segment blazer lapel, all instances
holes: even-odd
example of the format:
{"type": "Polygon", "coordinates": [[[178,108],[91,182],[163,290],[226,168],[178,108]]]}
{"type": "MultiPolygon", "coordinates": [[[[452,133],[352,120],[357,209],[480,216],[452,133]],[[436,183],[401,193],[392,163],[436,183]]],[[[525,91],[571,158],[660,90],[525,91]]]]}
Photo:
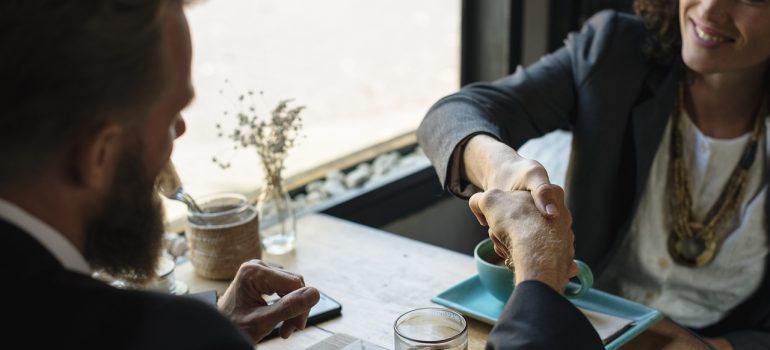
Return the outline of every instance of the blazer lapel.
{"type": "Polygon", "coordinates": [[[648,86],[652,91],[652,96],[639,104],[632,110],[631,118],[636,157],[636,178],[634,201],[635,208],[647,179],[653,159],[664,134],[666,125],[674,106],[677,93],[677,89],[681,74],[680,64],[675,64],[662,81],[655,82],[654,75],[648,78],[648,86]]]}

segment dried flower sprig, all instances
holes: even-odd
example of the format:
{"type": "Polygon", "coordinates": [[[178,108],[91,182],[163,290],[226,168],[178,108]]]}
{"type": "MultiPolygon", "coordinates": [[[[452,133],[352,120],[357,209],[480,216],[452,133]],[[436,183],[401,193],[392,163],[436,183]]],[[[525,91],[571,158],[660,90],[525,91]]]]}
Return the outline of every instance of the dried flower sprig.
{"type": "MultiPolygon", "coordinates": [[[[227,138],[234,142],[233,149],[237,150],[251,147],[255,149],[261,161],[266,181],[272,186],[280,188],[285,161],[289,150],[293,147],[302,127],[302,119],[299,114],[304,110],[306,106],[288,107],[293,99],[281,100],[272,111],[268,120],[259,117],[254,106],[250,105],[246,111],[243,107],[235,114],[236,124],[229,133],[225,133],[221,124],[216,125],[218,136],[227,138]]],[[[223,169],[229,168],[231,164],[215,157],[211,160],[223,169]]],[[[238,96],[238,102],[242,106],[245,99],[254,95],[253,90],[238,96]]],[[[225,111],[224,116],[231,114],[225,111]]]]}

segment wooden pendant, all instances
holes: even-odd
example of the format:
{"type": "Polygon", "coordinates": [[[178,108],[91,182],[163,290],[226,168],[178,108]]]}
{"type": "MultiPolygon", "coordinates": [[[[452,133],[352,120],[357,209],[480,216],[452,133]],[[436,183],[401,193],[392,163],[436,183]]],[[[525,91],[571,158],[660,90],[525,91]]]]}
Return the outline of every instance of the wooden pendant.
{"type": "Polygon", "coordinates": [[[669,235],[668,244],[669,252],[676,263],[687,266],[694,267],[701,267],[706,265],[712,261],[716,255],[717,247],[715,243],[705,241],[699,237],[689,237],[682,239],[674,233],[669,235]]]}

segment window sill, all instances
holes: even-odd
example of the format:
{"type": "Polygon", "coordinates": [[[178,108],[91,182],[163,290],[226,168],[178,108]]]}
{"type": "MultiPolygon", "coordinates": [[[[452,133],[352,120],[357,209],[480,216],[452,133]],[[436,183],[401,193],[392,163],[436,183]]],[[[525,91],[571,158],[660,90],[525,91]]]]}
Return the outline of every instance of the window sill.
{"type": "MultiPolygon", "coordinates": [[[[425,172],[432,172],[429,161],[417,150],[416,135],[414,131],[397,136],[392,139],[379,143],[307,171],[286,178],[286,184],[292,199],[299,199],[304,203],[295,203],[296,207],[295,212],[298,217],[311,212],[327,212],[366,194],[375,191],[416,173],[425,172]],[[344,183],[344,179],[336,179],[343,182],[344,187],[339,191],[324,191],[324,185],[330,182],[330,178],[348,175],[364,163],[372,167],[379,158],[386,158],[389,156],[398,158],[384,161],[393,163],[391,168],[377,174],[372,174],[362,185],[348,188],[344,183]]],[[[185,218],[179,209],[172,212],[167,219],[166,226],[166,232],[183,232],[185,228],[185,218]]],[[[260,192],[260,188],[244,193],[252,202],[256,202],[260,192]]]]}

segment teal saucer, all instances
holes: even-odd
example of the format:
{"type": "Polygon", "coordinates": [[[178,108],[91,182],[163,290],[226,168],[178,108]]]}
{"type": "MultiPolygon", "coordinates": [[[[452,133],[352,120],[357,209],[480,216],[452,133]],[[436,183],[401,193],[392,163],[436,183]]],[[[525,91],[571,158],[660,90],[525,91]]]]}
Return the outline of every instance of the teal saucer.
{"type": "MultiPolygon", "coordinates": [[[[579,308],[590,310],[632,320],[632,325],[604,346],[607,350],[615,350],[638,335],[661,319],[664,315],[659,311],[629,300],[594,289],[590,289],[585,294],[578,298],[568,299],[579,308]]],[[[504,304],[489,293],[482,285],[478,275],[474,275],[442,292],[430,300],[433,302],[442,305],[460,312],[467,316],[489,324],[494,325],[503,309],[504,304]]]]}

